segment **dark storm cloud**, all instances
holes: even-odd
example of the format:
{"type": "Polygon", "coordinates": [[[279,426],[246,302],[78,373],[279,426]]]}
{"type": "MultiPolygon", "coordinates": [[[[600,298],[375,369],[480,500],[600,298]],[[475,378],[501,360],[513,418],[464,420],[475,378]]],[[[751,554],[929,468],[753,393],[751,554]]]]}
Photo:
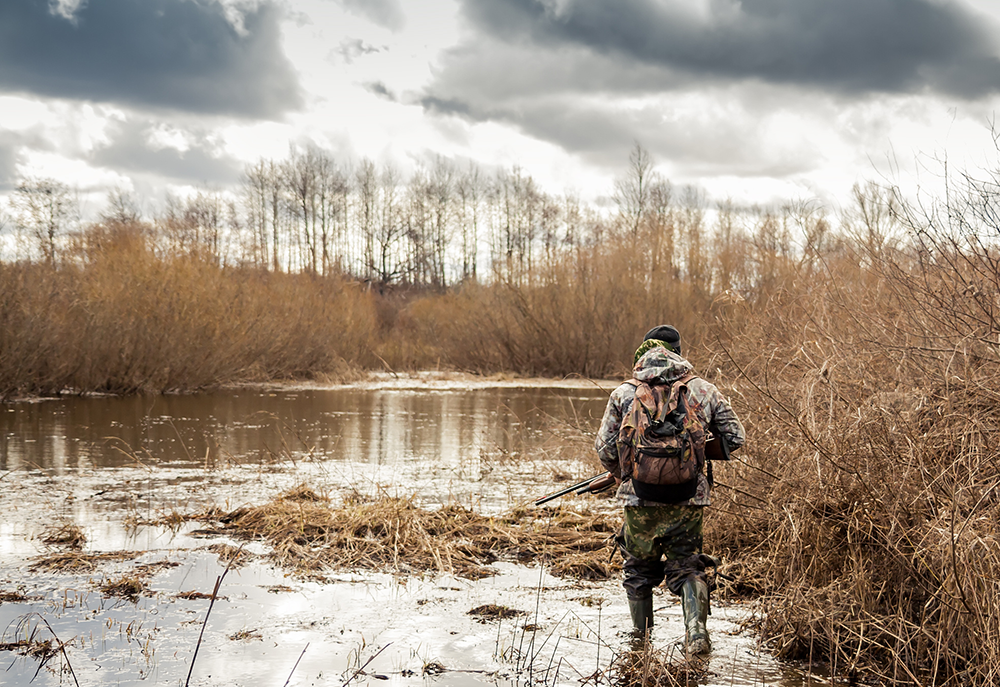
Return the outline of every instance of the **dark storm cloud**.
{"type": "Polygon", "coordinates": [[[275,117],[300,105],[301,98],[295,73],[280,48],[279,11],[273,3],[264,1],[244,8],[241,26],[235,28],[217,0],[93,0],[81,4],[70,19],[50,9],[50,0],[3,0],[0,4],[0,90],[195,112],[253,117],[275,117]]]}
{"type": "Polygon", "coordinates": [[[988,28],[956,3],[947,4],[932,0],[710,0],[704,10],[686,0],[462,0],[464,14],[476,29],[502,42],[552,50],[567,46],[579,46],[622,62],[656,65],[697,78],[729,80],[752,80],[839,90],[846,93],[909,92],[928,89],[965,97],[975,97],[997,91],[1000,86],[1000,62],[988,28]]]}
{"type": "Polygon", "coordinates": [[[172,147],[159,148],[149,140],[154,126],[148,122],[133,121],[120,124],[116,131],[109,132],[110,144],[93,150],[87,161],[96,166],[108,167],[126,173],[153,175],[191,184],[215,184],[223,186],[237,182],[243,165],[234,158],[213,154],[212,146],[203,135],[193,134],[194,141],[185,152],[172,147]]]}
{"type": "Polygon", "coordinates": [[[398,0],[335,0],[345,9],[355,14],[362,16],[379,25],[394,31],[402,28],[405,22],[403,13],[398,0]]]}

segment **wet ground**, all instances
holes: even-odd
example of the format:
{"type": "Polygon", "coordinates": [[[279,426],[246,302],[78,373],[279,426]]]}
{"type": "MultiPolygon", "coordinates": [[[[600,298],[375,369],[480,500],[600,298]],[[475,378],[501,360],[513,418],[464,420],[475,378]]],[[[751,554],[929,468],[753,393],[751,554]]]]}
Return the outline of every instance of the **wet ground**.
{"type": "MultiPolygon", "coordinates": [[[[49,639],[66,649],[45,661],[0,650],[0,684],[171,685],[191,685],[498,684],[608,684],[608,665],[626,646],[621,633],[630,625],[624,596],[617,581],[592,583],[551,577],[543,567],[495,563],[499,575],[475,581],[449,576],[330,571],[319,579],[300,579],[268,564],[262,543],[245,547],[254,557],[244,566],[231,569],[208,546],[236,542],[190,535],[199,525],[188,523],[175,530],[135,523],[215,505],[227,509],[265,501],[302,482],[336,497],[345,493],[413,495],[428,507],[455,502],[483,512],[500,512],[563,483],[560,478],[584,476],[594,467],[565,448],[595,426],[605,401],[604,391],[589,382],[533,383],[391,378],[366,387],[245,389],[205,396],[146,399],[63,399],[6,406],[0,482],[0,642],[49,639]],[[39,538],[63,523],[79,526],[87,537],[84,552],[131,552],[121,560],[104,561],[91,571],[77,573],[32,571],[32,563],[59,548],[39,538]],[[101,586],[139,576],[145,588],[135,600],[110,596],[101,586]],[[484,605],[522,611],[514,617],[482,618],[468,612],[484,605]],[[216,602],[189,594],[209,595],[225,571],[216,602]]],[[[709,622],[715,644],[705,685],[804,685],[800,672],[769,659],[739,627],[750,611],[745,606],[718,601],[709,622]]],[[[657,597],[656,647],[670,647],[682,634],[679,606],[668,595],[657,597]]],[[[615,508],[609,500],[593,500],[594,507],[615,508]]]]}

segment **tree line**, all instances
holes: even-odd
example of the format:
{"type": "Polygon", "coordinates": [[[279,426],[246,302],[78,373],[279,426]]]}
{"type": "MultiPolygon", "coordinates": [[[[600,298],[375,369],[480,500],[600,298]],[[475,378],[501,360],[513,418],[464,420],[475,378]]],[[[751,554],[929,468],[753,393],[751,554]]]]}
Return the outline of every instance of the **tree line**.
{"type": "MultiPolygon", "coordinates": [[[[608,218],[570,193],[558,196],[544,192],[528,172],[517,166],[488,171],[479,165],[435,157],[405,178],[397,166],[364,158],[356,163],[338,159],[317,145],[293,148],[285,159],[262,158],[245,166],[238,187],[226,191],[203,189],[187,197],[168,196],[162,209],[144,219],[141,199],[122,187],[110,190],[96,223],[107,226],[144,224],[165,252],[205,252],[221,265],[253,266],[269,271],[343,275],[378,286],[407,285],[438,288],[495,277],[518,282],[528,279],[534,265],[560,252],[600,240],[608,218]]],[[[10,198],[8,257],[55,262],[82,229],[77,191],[53,178],[29,177],[20,180],[10,198]]]]}

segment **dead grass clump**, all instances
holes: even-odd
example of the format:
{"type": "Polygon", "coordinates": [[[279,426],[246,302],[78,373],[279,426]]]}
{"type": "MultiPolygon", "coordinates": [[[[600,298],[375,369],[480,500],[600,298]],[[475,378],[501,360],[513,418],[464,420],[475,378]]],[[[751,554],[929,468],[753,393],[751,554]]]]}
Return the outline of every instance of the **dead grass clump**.
{"type": "Polygon", "coordinates": [[[627,651],[617,655],[608,669],[611,684],[615,687],[687,687],[699,684],[708,677],[708,662],[697,658],[687,659],[674,649],[659,650],[646,643],[644,649],[627,651]]]}
{"type": "Polygon", "coordinates": [[[219,543],[208,546],[207,550],[217,554],[220,565],[225,567],[236,568],[242,567],[254,559],[254,555],[240,547],[233,546],[228,544],[219,543]]]}
{"type": "Polygon", "coordinates": [[[139,596],[148,591],[148,590],[141,577],[134,575],[123,575],[116,578],[110,578],[103,581],[99,586],[101,593],[107,597],[113,597],[125,599],[134,603],[138,601],[139,596]]]}
{"type": "Polygon", "coordinates": [[[30,596],[20,589],[15,591],[0,591],[0,604],[5,603],[23,603],[23,602],[40,600],[42,597],[30,596]]]}
{"type": "Polygon", "coordinates": [[[166,560],[155,561],[150,563],[137,564],[134,569],[135,574],[141,577],[148,577],[154,575],[162,570],[179,566],[180,562],[166,560]]]}
{"type": "Polygon", "coordinates": [[[132,559],[139,555],[139,552],[122,551],[120,552],[88,553],[72,552],[62,552],[35,558],[29,567],[30,571],[43,571],[66,573],[84,573],[96,570],[99,564],[106,562],[118,562],[132,559]]]}
{"type": "Polygon", "coordinates": [[[244,629],[228,636],[228,639],[232,641],[254,641],[252,640],[263,641],[263,636],[255,629],[250,630],[244,629]]]}
{"type": "Polygon", "coordinates": [[[236,538],[263,540],[270,543],[272,560],[303,574],[329,568],[355,568],[401,572],[448,572],[472,579],[495,574],[489,564],[501,558],[531,563],[547,557],[557,562],[565,558],[568,562],[557,569],[567,576],[581,574],[591,579],[612,574],[613,568],[606,563],[608,541],[618,514],[585,514],[563,509],[519,510],[499,517],[487,517],[454,505],[431,511],[418,507],[412,499],[383,497],[365,503],[354,499],[339,508],[301,487],[261,506],[240,508],[229,513],[202,514],[215,526],[201,530],[206,534],[222,534],[236,538]]]}
{"type": "Polygon", "coordinates": [[[569,578],[594,581],[610,579],[616,567],[612,565],[611,557],[613,552],[609,552],[603,557],[595,556],[593,552],[585,552],[583,553],[573,553],[560,556],[552,561],[549,571],[554,575],[569,578]]]}
{"type": "Polygon", "coordinates": [[[53,644],[53,640],[49,639],[44,641],[38,640],[21,640],[14,642],[0,642],[0,651],[10,651],[22,656],[28,657],[39,661],[43,664],[52,658],[60,651],[59,647],[53,644]]]}
{"type": "Polygon", "coordinates": [[[38,538],[47,545],[55,547],[62,547],[70,550],[77,551],[82,550],[87,540],[85,533],[78,525],[70,523],[59,526],[53,526],[46,529],[38,538]]]}
{"type": "MultiPolygon", "coordinates": [[[[174,595],[173,598],[185,600],[206,600],[212,598],[212,594],[191,590],[193,591],[182,592],[174,595]]],[[[219,599],[224,599],[227,597],[215,597],[219,599]]]]}
{"type": "Polygon", "coordinates": [[[480,622],[487,622],[493,620],[505,619],[527,615],[526,611],[514,609],[505,606],[493,604],[487,604],[470,609],[467,614],[473,616],[480,622]]]}
{"type": "Polygon", "coordinates": [[[313,502],[313,503],[328,502],[329,498],[318,494],[305,484],[301,484],[281,494],[280,498],[286,501],[313,502]]]}

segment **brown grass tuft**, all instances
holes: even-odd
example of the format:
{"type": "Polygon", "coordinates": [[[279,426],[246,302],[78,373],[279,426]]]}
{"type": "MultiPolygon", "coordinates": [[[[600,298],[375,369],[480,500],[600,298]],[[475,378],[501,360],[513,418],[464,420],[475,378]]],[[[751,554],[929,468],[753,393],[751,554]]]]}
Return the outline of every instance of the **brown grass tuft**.
{"type": "Polygon", "coordinates": [[[139,596],[148,591],[141,577],[134,575],[123,575],[116,578],[110,578],[103,581],[99,586],[100,591],[104,596],[111,597],[116,597],[128,600],[134,603],[138,601],[139,596]]]}
{"type": "Polygon", "coordinates": [[[240,508],[228,513],[205,513],[195,516],[215,525],[199,532],[203,534],[219,534],[243,539],[264,540],[272,547],[271,558],[280,564],[302,573],[331,569],[355,568],[399,572],[450,572],[473,580],[496,573],[488,564],[501,558],[529,563],[552,557],[554,574],[605,580],[615,568],[607,562],[609,538],[614,531],[617,514],[580,513],[563,508],[514,511],[503,516],[487,517],[457,506],[448,506],[432,511],[419,508],[412,499],[383,497],[370,501],[354,500],[337,507],[302,486],[260,506],[240,508]]]}
{"type": "Polygon", "coordinates": [[[691,687],[701,684],[709,674],[707,661],[695,658],[687,659],[674,649],[660,650],[654,648],[647,641],[642,649],[627,651],[617,655],[608,669],[611,683],[615,687],[691,687]]]}
{"type": "MultiPolygon", "coordinates": [[[[212,594],[191,590],[192,591],[182,592],[174,595],[173,598],[185,600],[209,600],[212,598],[212,594]]],[[[226,597],[219,596],[218,599],[225,599],[226,597]]]]}
{"type": "Polygon", "coordinates": [[[122,551],[120,552],[88,553],[70,552],[62,552],[35,558],[29,568],[32,572],[42,570],[53,572],[78,573],[95,571],[100,563],[124,561],[135,558],[140,553],[132,551],[122,551]]]}
{"type": "Polygon", "coordinates": [[[217,554],[220,565],[227,566],[231,568],[240,568],[253,560],[255,556],[251,553],[244,550],[240,547],[233,546],[228,544],[219,543],[208,546],[207,550],[217,554]]]}
{"type": "Polygon", "coordinates": [[[486,622],[492,620],[505,619],[527,615],[526,611],[509,608],[501,605],[491,604],[487,604],[470,609],[467,614],[473,616],[480,622],[486,622]]]}
{"type": "Polygon", "coordinates": [[[70,550],[77,551],[81,551],[87,540],[86,536],[82,528],[75,524],[70,523],[59,526],[52,526],[46,529],[38,538],[47,545],[55,547],[62,547],[70,550]]]}

